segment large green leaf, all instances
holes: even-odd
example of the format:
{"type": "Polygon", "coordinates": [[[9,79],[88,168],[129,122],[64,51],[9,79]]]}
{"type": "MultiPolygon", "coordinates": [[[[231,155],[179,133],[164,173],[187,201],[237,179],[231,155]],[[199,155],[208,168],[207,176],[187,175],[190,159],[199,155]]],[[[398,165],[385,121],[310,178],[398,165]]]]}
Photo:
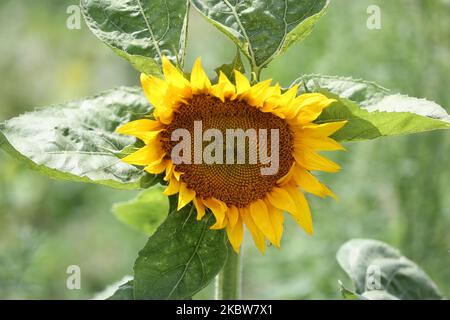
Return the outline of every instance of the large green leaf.
{"type": "Polygon", "coordinates": [[[134,267],[134,293],[136,299],[188,299],[208,284],[216,276],[223,266],[227,258],[227,246],[224,230],[210,230],[214,219],[210,213],[200,221],[197,221],[195,211],[192,206],[187,206],[179,212],[174,212],[169,215],[166,220],[153,235],[139,255],[134,267]]]}
{"type": "Polygon", "coordinates": [[[156,75],[160,74],[160,65],[162,56],[166,56],[173,61],[182,65],[184,60],[188,19],[189,0],[168,1],[164,0],[81,0],[81,6],[86,23],[94,34],[111,48],[120,56],[126,59],[139,71],[156,75]]]}
{"type": "Polygon", "coordinates": [[[116,217],[122,222],[141,232],[151,235],[164,220],[166,217],[169,210],[169,202],[166,196],[162,194],[163,188],[159,187],[152,187],[154,188],[147,189],[141,192],[135,199],[125,202],[118,203],[113,206],[113,211],[116,217]]]}
{"type": "Polygon", "coordinates": [[[388,90],[370,82],[348,78],[316,75],[307,75],[298,79],[293,83],[300,84],[299,93],[308,92],[321,92],[328,96],[336,98],[338,101],[326,109],[316,122],[321,123],[344,120],[348,120],[348,124],[336,133],[333,137],[340,141],[352,141],[372,139],[384,136],[408,134],[439,129],[450,129],[450,117],[444,109],[434,102],[399,94],[392,93],[388,90]]]}
{"type": "Polygon", "coordinates": [[[356,293],[368,299],[439,299],[443,298],[437,287],[427,274],[418,267],[415,263],[401,255],[398,250],[380,241],[364,239],[353,239],[344,244],[339,250],[337,254],[338,263],[349,276],[354,284],[356,293]]]}
{"type": "Polygon", "coordinates": [[[328,4],[328,0],[245,0],[241,1],[223,0],[190,0],[194,7],[210,22],[234,41],[249,59],[254,69],[258,70],[265,66],[277,55],[283,52],[291,45],[304,39],[311,31],[315,23],[324,13],[328,4]]]}
{"type": "Polygon", "coordinates": [[[130,88],[122,87],[81,101],[71,102],[42,109],[27,113],[0,124],[0,147],[19,160],[25,163],[32,168],[54,178],[68,180],[101,184],[122,189],[137,189],[141,187],[141,183],[147,185],[153,177],[132,166],[121,162],[117,155],[127,146],[133,143],[136,139],[114,133],[117,127],[132,120],[139,118],[151,111],[151,106],[138,88],[130,88]]]}

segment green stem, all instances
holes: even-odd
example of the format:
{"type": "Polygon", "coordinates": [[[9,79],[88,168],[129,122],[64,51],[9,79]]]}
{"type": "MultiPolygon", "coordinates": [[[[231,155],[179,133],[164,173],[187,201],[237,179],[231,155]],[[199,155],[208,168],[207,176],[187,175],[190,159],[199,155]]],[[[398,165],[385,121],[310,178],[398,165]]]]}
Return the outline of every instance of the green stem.
{"type": "Polygon", "coordinates": [[[253,65],[251,73],[251,80],[252,84],[255,84],[259,82],[260,81],[261,69],[262,68],[254,67],[253,65]]]}
{"type": "Polygon", "coordinates": [[[229,244],[228,249],[228,256],[227,261],[225,265],[219,274],[216,278],[216,289],[215,296],[216,300],[236,300],[240,299],[241,291],[241,285],[242,267],[241,263],[242,259],[242,247],[240,254],[236,254],[229,244]]]}

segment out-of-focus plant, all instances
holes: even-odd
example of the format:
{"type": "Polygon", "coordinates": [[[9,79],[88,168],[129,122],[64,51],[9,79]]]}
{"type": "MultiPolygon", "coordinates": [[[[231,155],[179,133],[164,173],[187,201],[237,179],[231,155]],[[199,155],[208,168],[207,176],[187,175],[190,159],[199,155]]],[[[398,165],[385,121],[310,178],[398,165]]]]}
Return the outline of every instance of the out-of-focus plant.
{"type": "Polygon", "coordinates": [[[344,244],[339,250],[337,254],[338,263],[351,279],[355,288],[355,292],[350,291],[339,282],[341,293],[345,299],[354,300],[396,300],[400,299],[405,300],[444,299],[437,286],[423,270],[413,262],[405,257],[396,249],[386,244],[379,241],[366,239],[353,239],[344,244]]]}

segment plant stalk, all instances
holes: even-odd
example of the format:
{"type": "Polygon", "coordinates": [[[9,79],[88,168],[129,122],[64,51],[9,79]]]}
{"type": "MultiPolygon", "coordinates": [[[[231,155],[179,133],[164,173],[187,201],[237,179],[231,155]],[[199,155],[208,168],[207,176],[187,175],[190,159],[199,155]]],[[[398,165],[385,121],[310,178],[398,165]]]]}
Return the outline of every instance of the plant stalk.
{"type": "Polygon", "coordinates": [[[215,300],[236,300],[240,299],[241,293],[242,265],[243,248],[240,249],[240,254],[236,254],[236,253],[229,244],[228,247],[228,257],[224,267],[216,278],[216,283],[215,300]]]}
{"type": "Polygon", "coordinates": [[[261,72],[261,68],[256,67],[252,67],[251,76],[251,83],[254,84],[258,83],[260,80],[261,72]]]}

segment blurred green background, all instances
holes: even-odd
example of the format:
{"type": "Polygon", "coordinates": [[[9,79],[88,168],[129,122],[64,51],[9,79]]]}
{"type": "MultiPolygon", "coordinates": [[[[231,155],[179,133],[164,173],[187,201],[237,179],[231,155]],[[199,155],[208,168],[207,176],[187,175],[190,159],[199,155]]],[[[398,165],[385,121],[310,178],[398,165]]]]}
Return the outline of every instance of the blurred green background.
{"type": "MultiPolygon", "coordinates": [[[[433,132],[409,136],[387,138],[365,143],[346,144],[348,152],[331,156],[343,166],[342,172],[336,175],[324,174],[320,177],[340,196],[338,201],[311,198],[316,234],[310,238],[288,218],[281,250],[270,248],[265,256],[260,255],[250,241],[246,242],[243,298],[306,299],[322,298],[339,299],[337,282],[339,278],[350,288],[350,282],[335,262],[335,253],[341,244],[353,237],[374,238],[398,247],[410,258],[418,263],[435,281],[446,296],[450,296],[450,135],[446,132],[433,132]]],[[[0,151],[0,299],[87,299],[130,272],[138,251],[146,243],[146,237],[118,222],[111,213],[112,203],[132,198],[136,193],[90,185],[55,181],[25,168],[0,151]],[[67,290],[66,285],[66,268],[73,264],[81,266],[82,290],[67,290]]],[[[450,0],[427,0],[369,1],[340,0],[333,1],[327,15],[321,20],[309,38],[275,61],[262,75],[287,85],[303,73],[319,73],[368,79],[399,92],[436,101],[450,112],[450,0]],[[367,30],[367,8],[372,3],[381,7],[382,30],[367,30]]],[[[2,0],[0,6],[0,121],[38,107],[75,99],[117,86],[138,84],[138,73],[95,38],[83,23],[80,31],[66,28],[67,7],[77,1],[48,0],[44,1],[2,0]]],[[[187,67],[190,68],[196,56],[201,56],[209,74],[217,66],[232,59],[235,48],[229,41],[194,13],[191,18],[187,67]]],[[[210,286],[197,297],[209,298],[213,292],[210,286]]]]}

